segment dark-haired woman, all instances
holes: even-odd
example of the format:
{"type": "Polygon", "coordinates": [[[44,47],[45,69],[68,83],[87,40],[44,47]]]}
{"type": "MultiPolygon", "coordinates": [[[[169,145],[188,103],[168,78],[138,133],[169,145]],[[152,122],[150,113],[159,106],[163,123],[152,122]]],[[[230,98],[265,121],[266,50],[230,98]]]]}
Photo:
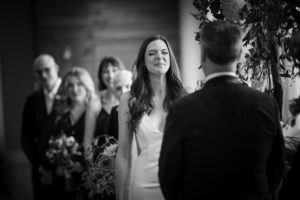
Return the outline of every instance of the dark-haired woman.
{"type": "Polygon", "coordinates": [[[121,97],[119,109],[119,144],[116,162],[116,189],[117,199],[127,199],[150,200],[154,199],[159,200],[163,199],[158,180],[158,162],[166,116],[169,108],[173,102],[184,95],[185,91],[179,77],[179,73],[175,58],[168,42],[163,36],[153,36],[145,39],[140,48],[136,62],[136,69],[137,75],[131,87],[131,92],[126,93],[121,97]]]}
{"type": "Polygon", "coordinates": [[[95,136],[97,136],[105,134],[108,124],[109,117],[111,112],[111,109],[115,106],[119,104],[119,100],[115,97],[113,87],[113,79],[115,75],[119,70],[124,69],[124,65],[123,63],[118,57],[114,56],[107,56],[102,59],[99,65],[98,74],[98,80],[99,84],[98,85],[99,95],[101,102],[102,107],[99,114],[97,119],[97,123],[95,132],[95,136]]]}

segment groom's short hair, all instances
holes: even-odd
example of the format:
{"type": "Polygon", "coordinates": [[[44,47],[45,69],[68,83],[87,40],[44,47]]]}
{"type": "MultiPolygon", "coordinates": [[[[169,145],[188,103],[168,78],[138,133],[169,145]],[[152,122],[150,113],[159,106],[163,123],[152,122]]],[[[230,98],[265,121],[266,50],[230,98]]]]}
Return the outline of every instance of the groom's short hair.
{"type": "Polygon", "coordinates": [[[204,56],[206,56],[213,62],[217,64],[222,65],[232,62],[240,57],[242,48],[242,32],[239,26],[227,21],[221,20],[210,22],[204,25],[201,34],[201,43],[203,46],[204,56]]]}

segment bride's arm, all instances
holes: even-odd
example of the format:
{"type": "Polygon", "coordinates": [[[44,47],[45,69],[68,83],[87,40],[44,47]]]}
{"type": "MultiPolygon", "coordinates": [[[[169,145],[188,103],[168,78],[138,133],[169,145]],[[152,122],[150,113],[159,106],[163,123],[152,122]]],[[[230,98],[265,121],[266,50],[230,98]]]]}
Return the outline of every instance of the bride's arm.
{"type": "Polygon", "coordinates": [[[95,127],[96,129],[97,118],[101,109],[101,102],[99,97],[95,94],[93,94],[90,99],[87,103],[85,118],[85,124],[83,140],[83,146],[86,153],[88,150],[88,148],[91,142],[94,137],[95,127]]]}
{"type": "Polygon", "coordinates": [[[125,93],[121,98],[120,103],[118,114],[119,128],[119,135],[118,133],[119,142],[118,151],[116,157],[115,174],[115,178],[116,194],[117,200],[125,200],[127,199],[128,191],[128,180],[130,172],[131,151],[132,139],[132,133],[129,128],[128,126],[128,122],[130,118],[128,103],[128,102],[130,95],[129,93],[125,93]]]}

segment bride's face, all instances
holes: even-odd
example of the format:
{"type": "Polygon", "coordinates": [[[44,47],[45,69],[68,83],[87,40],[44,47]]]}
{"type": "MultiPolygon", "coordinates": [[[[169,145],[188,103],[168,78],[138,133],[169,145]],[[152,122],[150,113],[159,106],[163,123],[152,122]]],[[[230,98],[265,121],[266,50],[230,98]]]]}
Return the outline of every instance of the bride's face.
{"type": "Polygon", "coordinates": [[[161,40],[157,39],[159,40],[155,40],[149,43],[146,49],[145,56],[145,64],[147,69],[150,74],[162,75],[166,74],[170,67],[170,57],[168,48],[165,42],[161,40]]]}

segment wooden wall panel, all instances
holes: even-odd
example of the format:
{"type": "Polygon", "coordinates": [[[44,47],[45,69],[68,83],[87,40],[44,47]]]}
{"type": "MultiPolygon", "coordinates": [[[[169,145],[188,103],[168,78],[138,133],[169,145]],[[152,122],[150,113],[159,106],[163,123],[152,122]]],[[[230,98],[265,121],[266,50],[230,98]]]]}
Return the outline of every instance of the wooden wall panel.
{"type": "Polygon", "coordinates": [[[115,55],[121,58],[124,62],[127,68],[130,69],[136,58],[139,47],[142,41],[150,35],[159,34],[166,36],[170,41],[174,49],[175,54],[178,58],[179,54],[178,29],[178,8],[177,1],[165,0],[154,0],[150,1],[142,0],[91,0],[87,1],[77,0],[36,0],[36,27],[38,38],[37,42],[38,46],[38,52],[43,53],[48,53],[53,54],[61,68],[62,75],[72,66],[82,66],[87,68],[90,72],[95,80],[99,62],[104,56],[111,55],[115,55]],[[66,49],[71,51],[72,55],[69,59],[63,57],[66,49]]]}

